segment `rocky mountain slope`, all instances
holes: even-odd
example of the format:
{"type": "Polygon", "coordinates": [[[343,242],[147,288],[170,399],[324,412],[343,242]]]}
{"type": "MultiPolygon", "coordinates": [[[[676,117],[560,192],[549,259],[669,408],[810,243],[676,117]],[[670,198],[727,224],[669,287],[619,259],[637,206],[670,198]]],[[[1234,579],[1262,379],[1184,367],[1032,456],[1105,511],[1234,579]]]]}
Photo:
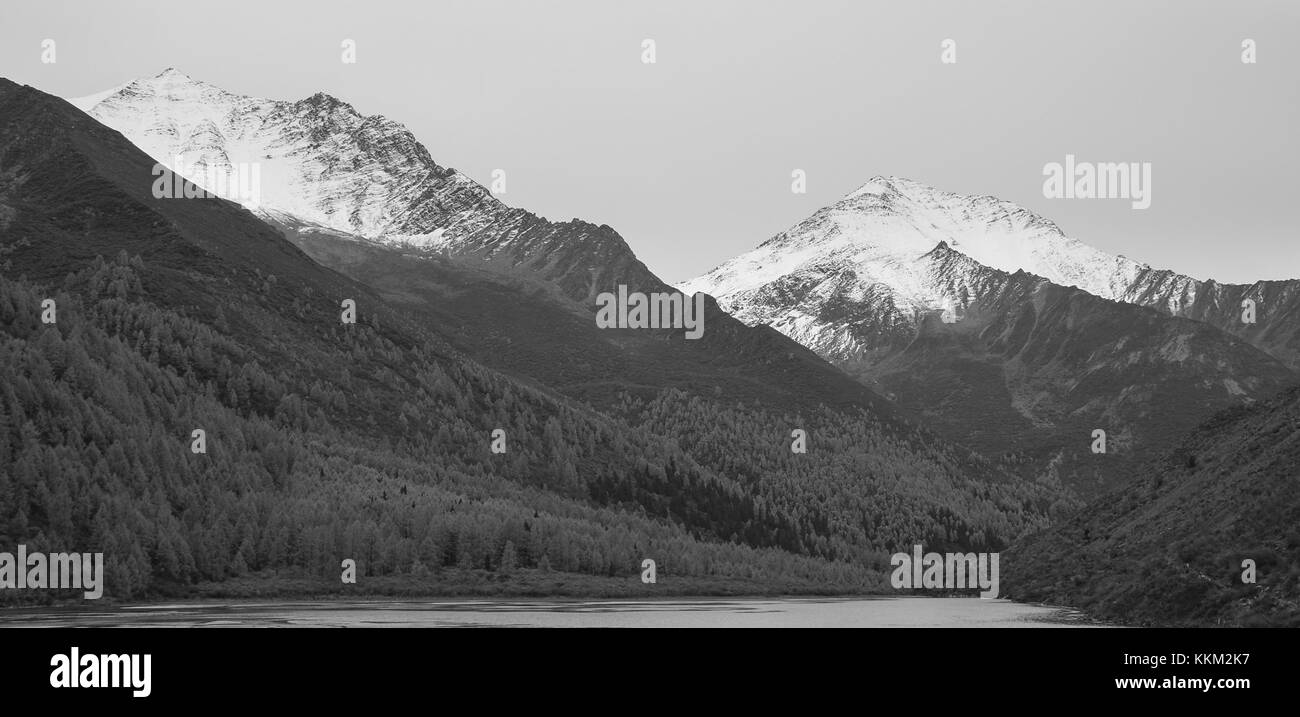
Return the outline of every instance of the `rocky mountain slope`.
{"type": "Polygon", "coordinates": [[[748,324],[782,322],[778,328],[825,355],[844,356],[870,350],[893,339],[896,331],[905,335],[919,313],[960,311],[964,301],[916,267],[913,261],[941,243],[987,267],[1008,272],[1025,271],[1062,286],[1079,288],[1098,297],[1154,308],[1164,313],[1205,321],[1242,337],[1295,367],[1297,355],[1295,331],[1281,327],[1294,325],[1300,282],[1290,281],[1234,285],[1201,280],[1103,252],[1065,235],[1054,223],[1015,204],[989,196],[964,196],[898,177],[875,177],[854,192],[752,250],[697,278],[677,284],[685,290],[708,292],[748,324]],[[842,323],[817,317],[846,302],[855,303],[872,324],[858,341],[844,332],[842,323]],[[1241,300],[1253,297],[1260,307],[1256,326],[1241,322],[1241,300]],[[802,290],[802,309],[787,310],[789,292],[802,290]]]}
{"type": "Polygon", "coordinates": [[[262,190],[252,211],[321,263],[363,281],[430,320],[456,326],[461,347],[489,365],[529,377],[583,399],[609,403],[622,391],[651,392],[675,387],[723,398],[811,408],[819,404],[869,406],[881,416],[893,413],[889,403],[851,381],[802,346],[765,327],[750,328],[722,312],[709,299],[703,338],[684,342],[681,330],[596,330],[593,319],[595,295],[625,285],[633,292],[674,291],[644,266],[614,229],[580,221],[554,222],[506,205],[464,175],[434,163],[428,152],[403,126],[381,117],[363,117],[347,104],[322,94],[294,103],[238,96],[171,69],[71,103],[121,133],[159,162],[207,178],[209,169],[234,179],[243,164],[258,164],[262,190]]]}
{"type": "Polygon", "coordinates": [[[401,125],[381,116],[363,116],[348,104],[323,93],[295,102],[269,100],[233,94],[170,68],[157,75],[70,102],[104,124],[119,131],[158,162],[175,169],[183,168],[197,181],[215,171],[225,187],[235,186],[241,166],[258,166],[261,192],[254,210],[283,227],[331,230],[414,252],[450,252],[488,262],[506,271],[527,270],[559,283],[571,298],[589,301],[614,278],[628,284],[649,284],[652,276],[613,229],[580,221],[550,222],[525,210],[507,207],[483,187],[456,170],[438,165],[423,145],[401,125]]]}
{"type": "Polygon", "coordinates": [[[1171,316],[1171,312],[1203,315],[1215,304],[1194,280],[1111,256],[1064,236],[1054,224],[1017,206],[989,197],[961,197],[898,178],[878,178],[785,232],[680,288],[715,295],[720,305],[751,325],[771,325],[887,395],[945,433],[982,451],[1050,473],[1083,490],[1095,490],[1121,478],[1133,460],[1226,406],[1267,396],[1296,380],[1283,361],[1206,323],[1171,316]],[[1091,455],[1089,437],[1095,428],[1108,431],[1109,461],[1091,455]]]}

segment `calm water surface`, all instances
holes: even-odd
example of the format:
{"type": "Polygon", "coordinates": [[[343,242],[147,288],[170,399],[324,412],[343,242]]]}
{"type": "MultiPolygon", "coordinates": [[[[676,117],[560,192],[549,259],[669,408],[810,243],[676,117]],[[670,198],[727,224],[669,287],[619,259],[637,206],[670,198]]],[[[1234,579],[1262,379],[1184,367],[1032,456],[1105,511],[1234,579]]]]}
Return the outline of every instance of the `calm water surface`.
{"type": "Polygon", "coordinates": [[[71,608],[0,609],[0,626],[56,627],[71,626],[200,627],[243,626],[278,627],[442,627],[465,626],[521,627],[1060,627],[1092,626],[1078,612],[1069,609],[973,598],[875,597],[869,598],[713,598],[606,600],[541,599],[517,600],[325,601],[314,602],[268,601],[206,602],[118,606],[101,610],[71,608]]]}

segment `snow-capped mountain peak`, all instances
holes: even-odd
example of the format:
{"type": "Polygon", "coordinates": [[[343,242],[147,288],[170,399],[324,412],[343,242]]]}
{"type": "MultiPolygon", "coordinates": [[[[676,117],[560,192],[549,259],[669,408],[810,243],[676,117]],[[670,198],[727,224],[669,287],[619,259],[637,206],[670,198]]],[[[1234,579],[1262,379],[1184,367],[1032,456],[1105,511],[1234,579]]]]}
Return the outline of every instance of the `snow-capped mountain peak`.
{"type": "Polygon", "coordinates": [[[894,176],[878,176],[772,241],[787,244],[809,240],[855,244],[902,257],[925,252],[942,242],[985,265],[1010,272],[1024,270],[1063,285],[1075,286],[1105,298],[1117,298],[1147,266],[1120,256],[1112,256],[1064,235],[1056,224],[1013,203],[990,196],[966,196],[943,191],[919,182],[894,176]]]}
{"type": "Polygon", "coordinates": [[[117,130],[158,162],[215,193],[241,203],[306,248],[325,236],[381,244],[405,253],[439,253],[481,260],[489,267],[513,274],[524,270],[557,283],[569,296],[584,301],[598,281],[651,286],[659,282],[613,229],[576,220],[559,223],[502,203],[488,190],[460,172],[438,165],[424,146],[404,126],[381,115],[363,115],[347,103],[322,92],[297,101],[279,101],[235,94],[171,69],[71,102],[105,125],[117,130]],[[233,196],[205,182],[214,175],[229,188],[234,177],[255,174],[260,179],[256,198],[233,196]]]}
{"type": "Polygon", "coordinates": [[[70,103],[89,114],[96,106],[112,98],[118,102],[139,101],[144,98],[175,100],[191,100],[197,97],[229,94],[212,85],[196,80],[174,68],[169,67],[156,75],[150,77],[133,80],[105,91],[82,97],[68,99],[70,103]]]}
{"type": "Polygon", "coordinates": [[[388,242],[421,246],[443,243],[472,229],[485,215],[510,211],[481,186],[459,172],[437,165],[422,145],[404,127],[381,116],[363,116],[350,105],[322,92],[295,102],[237,95],[168,67],[159,74],[69,101],[101,122],[120,131],[155,160],[222,195],[283,221],[287,217],[308,225],[388,242]],[[205,184],[213,171],[231,180],[220,186],[233,186],[236,173],[256,167],[259,183],[256,202],[205,184]]]}
{"type": "Polygon", "coordinates": [[[978,283],[976,276],[954,276],[953,271],[979,272],[987,268],[1013,273],[1023,271],[1064,286],[1074,286],[1104,298],[1150,304],[1150,296],[1160,295],[1172,314],[1194,299],[1199,282],[1107,253],[1066,236],[1056,224],[1016,204],[990,196],[968,196],[947,192],[913,180],[892,176],[876,176],[835,202],[782,233],[700,277],[678,284],[686,292],[702,291],[715,296],[723,307],[750,323],[769,323],[830,358],[870,349],[871,340],[852,345],[843,338],[849,325],[898,328],[934,311],[958,318],[971,297],[958,295],[978,283]],[[936,264],[936,247],[970,259],[962,264],[936,264]],[[1162,284],[1153,293],[1152,281],[1162,284]]]}

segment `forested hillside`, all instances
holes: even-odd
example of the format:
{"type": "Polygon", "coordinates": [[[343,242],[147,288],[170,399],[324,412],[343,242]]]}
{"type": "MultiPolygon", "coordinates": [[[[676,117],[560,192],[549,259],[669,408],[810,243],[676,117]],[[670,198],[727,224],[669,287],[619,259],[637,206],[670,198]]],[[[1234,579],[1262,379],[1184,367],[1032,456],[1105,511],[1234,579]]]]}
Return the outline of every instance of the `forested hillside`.
{"type": "Polygon", "coordinates": [[[69,279],[57,294],[58,324],[41,325],[37,309],[46,293],[25,282],[0,282],[0,460],[0,544],[26,543],[30,550],[104,550],[110,596],[142,596],[162,581],[220,580],[270,568],[300,567],[322,575],[337,574],[340,559],[353,556],[370,575],[428,572],[447,566],[497,570],[503,562],[595,574],[635,574],[643,557],[655,557],[668,575],[767,575],[864,582],[863,572],[745,546],[701,542],[711,537],[710,520],[723,524],[747,511],[741,489],[704,471],[662,469],[663,442],[553,401],[474,366],[445,361],[420,348],[401,349],[365,325],[337,329],[335,365],[316,361],[270,371],[226,335],[193,319],[142,300],[141,262],[123,257],[95,264],[69,279]],[[602,508],[587,500],[590,486],[600,480],[633,480],[637,463],[664,478],[644,491],[679,500],[676,522],[656,521],[641,512],[602,508]],[[509,452],[499,456],[489,452],[490,431],[497,425],[507,430],[509,452]],[[192,429],[207,433],[207,454],[190,452],[192,429]]]}
{"type": "Polygon", "coordinates": [[[1258,405],[1225,411],[1189,434],[1175,449],[1149,463],[1140,480],[1105,495],[1068,520],[1018,542],[1003,558],[1003,583],[1011,598],[1077,606],[1103,619],[1148,625],[1300,626],[1300,492],[1296,484],[1300,463],[1300,389],[1292,389],[1258,405]]]}
{"type": "Polygon", "coordinates": [[[822,408],[806,416],[784,415],[740,404],[728,406],[673,390],[647,402],[625,395],[618,411],[629,423],[667,437],[696,460],[714,468],[757,495],[756,504],[764,515],[777,515],[794,530],[775,537],[780,546],[831,558],[872,563],[887,571],[889,555],[919,542],[935,550],[999,550],[1015,537],[1081,505],[1057,486],[1002,477],[982,458],[940,442],[918,429],[903,434],[865,411],[852,414],[822,408]],[[806,453],[793,453],[793,430],[804,431],[806,453]]]}
{"type": "Polygon", "coordinates": [[[0,458],[9,469],[0,478],[0,543],[26,542],[31,550],[94,549],[105,551],[110,595],[141,596],[162,583],[220,580],[269,569],[300,568],[323,576],[337,572],[341,557],[355,557],[369,574],[426,574],[447,566],[497,571],[503,563],[603,575],[635,575],[643,557],[654,557],[666,575],[761,577],[875,587],[889,552],[918,539],[928,544],[995,548],[1045,517],[1054,493],[1043,487],[961,478],[957,459],[882,434],[867,415],[851,418],[828,412],[803,422],[671,393],[647,405],[628,399],[625,420],[606,418],[421,347],[401,348],[367,325],[320,330],[334,355],[294,352],[301,362],[271,370],[219,329],[147,301],[148,268],[124,254],[71,275],[57,293],[58,323],[39,323],[41,292],[25,281],[0,284],[0,458]],[[812,436],[809,454],[790,453],[787,427],[798,422],[812,436]],[[497,426],[507,431],[508,453],[490,453],[490,433],[497,426]],[[193,428],[207,432],[207,454],[190,452],[193,428]]]}

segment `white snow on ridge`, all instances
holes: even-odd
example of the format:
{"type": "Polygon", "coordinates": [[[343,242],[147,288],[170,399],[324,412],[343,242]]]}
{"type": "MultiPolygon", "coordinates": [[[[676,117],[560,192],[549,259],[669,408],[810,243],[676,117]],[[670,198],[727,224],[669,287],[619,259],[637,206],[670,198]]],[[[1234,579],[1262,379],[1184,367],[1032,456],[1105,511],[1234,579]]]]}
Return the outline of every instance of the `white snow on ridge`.
{"type": "MultiPolygon", "coordinates": [[[[1196,297],[1198,281],[1103,252],[1064,235],[1055,224],[1017,205],[991,197],[957,195],[900,177],[876,177],[788,230],[706,274],[678,285],[683,291],[709,293],[746,324],[767,323],[821,354],[853,355],[881,336],[897,335],[924,313],[940,310],[947,321],[960,322],[975,293],[988,286],[988,267],[1008,272],[1023,271],[1109,299],[1152,305],[1177,314],[1196,297]],[[932,253],[943,242],[955,253],[932,253]]],[[[258,200],[244,205],[299,234],[326,232],[420,252],[465,247],[495,254],[521,236],[549,252],[557,249],[532,230],[528,213],[508,208],[466,175],[437,166],[423,146],[401,125],[379,116],[365,117],[346,104],[321,93],[293,103],[232,94],[169,68],[160,74],[69,101],[103,123],[119,131],[158,162],[200,182],[188,169],[234,177],[238,171],[256,164],[260,180],[258,200]]]]}
{"type": "Polygon", "coordinates": [[[84,112],[88,113],[98,104],[103,100],[121,91],[134,82],[132,81],[104,91],[81,97],[73,98],[66,98],[66,101],[84,112]]]}
{"type": "Polygon", "coordinates": [[[902,178],[878,176],[786,231],[704,275],[678,284],[687,293],[702,291],[715,297],[722,306],[750,325],[766,323],[828,358],[849,356],[869,346],[854,339],[855,331],[887,331],[915,321],[923,313],[941,311],[946,322],[958,322],[988,267],[1011,273],[1021,270],[1064,286],[1074,286],[1103,298],[1136,303],[1158,303],[1174,314],[1194,299],[1199,281],[1172,273],[1156,276],[1149,266],[1106,253],[1064,235],[1054,223],[1012,203],[987,196],[962,196],[902,178]],[[942,243],[971,261],[946,262],[931,253],[942,243]]]}
{"type": "Polygon", "coordinates": [[[379,116],[365,117],[337,99],[321,94],[294,103],[233,94],[170,68],[155,76],[136,80],[113,89],[69,101],[104,124],[119,131],[159,163],[226,197],[276,216],[369,239],[420,247],[437,246],[466,207],[477,207],[483,214],[506,209],[482,187],[459,172],[442,170],[403,126],[379,116]],[[248,174],[255,165],[259,177],[257,202],[233,194],[239,169],[248,174]],[[223,181],[216,187],[203,180],[212,171],[223,181]]]}
{"type": "Polygon", "coordinates": [[[1105,298],[1120,299],[1146,265],[1103,252],[1063,235],[1055,224],[1011,203],[988,197],[970,197],[944,192],[911,180],[894,177],[876,177],[835,203],[752,251],[723,264],[711,273],[683,283],[682,289],[700,290],[720,296],[757,288],[809,262],[834,256],[899,291],[904,297],[929,293],[917,284],[917,271],[909,265],[942,242],[984,265],[1009,272],[1023,270],[1062,285],[1076,287],[1105,298]]]}

